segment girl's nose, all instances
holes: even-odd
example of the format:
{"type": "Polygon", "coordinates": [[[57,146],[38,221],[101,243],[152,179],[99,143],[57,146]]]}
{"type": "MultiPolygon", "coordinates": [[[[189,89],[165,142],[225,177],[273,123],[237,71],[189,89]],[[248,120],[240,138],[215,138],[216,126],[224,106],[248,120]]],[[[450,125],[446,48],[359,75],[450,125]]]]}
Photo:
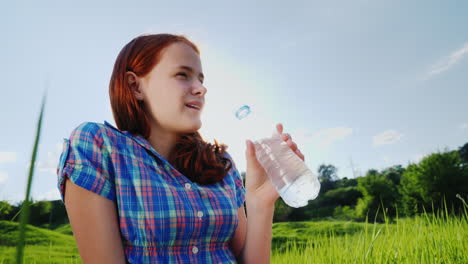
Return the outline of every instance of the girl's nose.
{"type": "Polygon", "coordinates": [[[200,82],[196,83],[198,84],[195,84],[194,91],[193,89],[194,94],[198,94],[205,95],[207,92],[207,90],[205,86],[200,82]]]}

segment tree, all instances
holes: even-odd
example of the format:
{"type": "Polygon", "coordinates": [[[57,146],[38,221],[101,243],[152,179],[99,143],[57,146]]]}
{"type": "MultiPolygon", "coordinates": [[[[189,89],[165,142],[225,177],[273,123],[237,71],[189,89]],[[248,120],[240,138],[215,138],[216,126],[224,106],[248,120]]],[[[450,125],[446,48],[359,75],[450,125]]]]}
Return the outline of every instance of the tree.
{"type": "Polygon", "coordinates": [[[435,153],[426,157],[418,164],[413,164],[409,166],[403,174],[401,181],[401,192],[403,196],[403,206],[406,214],[410,215],[423,212],[422,205],[428,211],[432,210],[433,205],[435,210],[444,209],[444,200],[449,210],[453,207],[457,210],[462,208],[462,202],[455,196],[458,194],[464,196],[468,195],[468,170],[464,166],[458,151],[451,151],[442,153],[435,153]]]}
{"type": "Polygon", "coordinates": [[[275,202],[275,209],[273,218],[273,222],[282,222],[289,221],[288,217],[291,212],[293,209],[293,208],[289,206],[280,198],[275,202]]]}
{"type": "Polygon", "coordinates": [[[367,215],[371,219],[375,219],[379,221],[384,221],[382,210],[385,210],[386,216],[396,216],[396,211],[397,203],[399,196],[396,186],[391,180],[380,173],[376,170],[369,170],[365,177],[358,178],[358,189],[363,193],[363,197],[358,199],[358,202],[356,206],[356,216],[361,219],[365,219],[367,215]]]}
{"type": "Polygon", "coordinates": [[[9,220],[11,219],[11,215],[13,211],[14,208],[8,202],[4,201],[0,201],[0,220],[9,220]]]}
{"type": "Polygon", "coordinates": [[[391,180],[395,185],[399,185],[400,183],[401,177],[405,170],[401,165],[397,165],[393,166],[383,170],[382,173],[385,177],[391,180]]]}
{"type": "Polygon", "coordinates": [[[318,174],[319,180],[321,183],[321,188],[319,192],[324,193],[329,190],[334,188],[335,186],[334,182],[337,180],[337,168],[331,164],[327,165],[323,164],[319,166],[318,170],[318,174]]]}
{"type": "Polygon", "coordinates": [[[52,203],[49,201],[37,201],[39,202],[32,203],[30,206],[30,221],[29,219],[30,224],[35,225],[40,225],[49,223],[49,219],[52,207],[52,203]]]}
{"type": "Polygon", "coordinates": [[[468,163],[468,141],[464,146],[460,147],[458,152],[459,152],[460,157],[464,163],[468,163]]]}
{"type": "Polygon", "coordinates": [[[348,187],[357,186],[357,179],[354,178],[350,179],[349,179],[346,177],[339,179],[335,181],[336,187],[337,188],[343,188],[348,187]]]}
{"type": "Polygon", "coordinates": [[[353,206],[356,204],[357,200],[363,196],[361,191],[355,186],[349,186],[351,187],[339,188],[327,191],[323,196],[323,200],[322,205],[329,206],[353,206]]]}

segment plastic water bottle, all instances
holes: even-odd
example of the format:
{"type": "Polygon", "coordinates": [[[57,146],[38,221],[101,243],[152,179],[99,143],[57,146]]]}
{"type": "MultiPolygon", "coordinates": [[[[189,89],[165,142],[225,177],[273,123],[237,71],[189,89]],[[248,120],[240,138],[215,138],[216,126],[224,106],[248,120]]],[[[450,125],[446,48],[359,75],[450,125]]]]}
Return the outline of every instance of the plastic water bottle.
{"type": "MultiPolygon", "coordinates": [[[[320,183],[316,174],[314,174],[298,156],[291,149],[276,131],[271,137],[253,141],[255,148],[257,158],[266,171],[270,180],[286,204],[292,207],[299,208],[307,205],[309,200],[315,199],[318,195],[320,188],[320,183]]],[[[236,112],[236,116],[239,120],[248,116],[251,110],[249,106],[244,105],[236,112]]]]}

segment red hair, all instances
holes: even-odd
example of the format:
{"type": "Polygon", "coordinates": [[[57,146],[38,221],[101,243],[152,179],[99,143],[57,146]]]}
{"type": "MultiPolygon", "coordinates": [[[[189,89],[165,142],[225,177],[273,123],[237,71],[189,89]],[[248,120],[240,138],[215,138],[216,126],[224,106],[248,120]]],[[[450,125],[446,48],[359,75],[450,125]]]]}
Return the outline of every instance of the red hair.
{"type": "MultiPolygon", "coordinates": [[[[199,56],[200,53],[196,45],[183,36],[179,35],[165,34],[155,34],[151,35],[143,35],[135,38],[123,47],[116,60],[109,84],[109,92],[112,111],[118,129],[129,132],[132,134],[140,134],[147,140],[151,133],[149,121],[150,119],[149,113],[145,108],[144,102],[136,99],[126,80],[126,72],[131,71],[138,76],[144,76],[150,72],[154,66],[156,66],[161,59],[162,51],[167,47],[174,43],[181,42],[190,46],[199,56]]],[[[192,181],[202,184],[212,184],[220,181],[225,177],[232,166],[231,160],[224,156],[227,147],[224,143],[220,145],[215,139],[215,145],[204,141],[198,131],[197,132],[184,134],[180,137],[175,146],[168,159],[172,166],[192,181]]]]}

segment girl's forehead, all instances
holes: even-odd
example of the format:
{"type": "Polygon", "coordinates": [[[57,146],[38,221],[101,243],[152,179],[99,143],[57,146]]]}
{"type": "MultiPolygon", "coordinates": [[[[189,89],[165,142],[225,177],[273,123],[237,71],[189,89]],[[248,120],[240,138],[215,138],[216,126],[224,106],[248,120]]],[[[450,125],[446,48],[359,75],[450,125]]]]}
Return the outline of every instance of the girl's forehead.
{"type": "Polygon", "coordinates": [[[199,66],[201,67],[201,63],[199,55],[194,51],[191,47],[184,43],[175,43],[167,47],[163,54],[161,62],[165,61],[172,65],[176,67],[180,65],[187,65],[192,67],[199,66]]]}

